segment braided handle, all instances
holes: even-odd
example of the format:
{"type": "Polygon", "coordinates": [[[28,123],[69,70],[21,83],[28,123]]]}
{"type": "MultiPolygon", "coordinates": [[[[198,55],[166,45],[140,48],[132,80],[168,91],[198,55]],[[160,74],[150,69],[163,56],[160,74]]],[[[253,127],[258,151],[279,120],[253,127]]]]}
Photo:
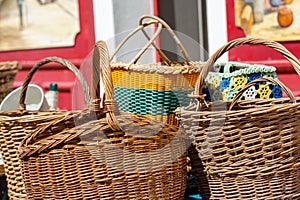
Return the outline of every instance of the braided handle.
{"type": "Polygon", "coordinates": [[[70,62],[62,58],[56,57],[46,57],[35,64],[26,77],[24,82],[22,88],[19,101],[19,105],[18,109],[20,110],[24,110],[26,109],[25,102],[26,94],[28,87],[29,84],[33,76],[36,72],[39,69],[46,64],[53,62],[60,64],[66,67],[73,72],[78,79],[80,83],[83,88],[85,101],[85,107],[88,107],[89,102],[90,98],[89,89],[88,85],[85,80],[83,76],[76,66],[74,65],[70,62]]]}
{"type": "Polygon", "coordinates": [[[235,47],[245,45],[263,45],[271,48],[277,51],[283,55],[291,64],[299,75],[300,75],[300,63],[298,59],[289,51],[282,45],[274,41],[265,39],[255,38],[238,38],[227,43],[214,53],[204,65],[195,86],[195,95],[200,95],[205,82],[205,79],[212,68],[217,59],[223,55],[226,52],[235,47]]]}
{"type": "Polygon", "coordinates": [[[95,45],[93,53],[93,73],[92,96],[95,100],[99,99],[100,93],[100,86],[99,88],[100,79],[99,75],[100,73],[103,80],[103,82],[105,93],[105,101],[104,101],[106,108],[107,112],[106,116],[108,123],[112,129],[112,130],[117,131],[121,130],[120,126],[115,116],[115,113],[119,113],[117,103],[114,99],[114,90],[112,82],[112,76],[109,57],[108,49],[106,43],[102,41],[98,41],[95,45]]]}
{"type": "Polygon", "coordinates": [[[289,97],[293,103],[296,103],[296,99],[294,95],[291,90],[287,87],[280,81],[269,77],[264,77],[266,78],[260,78],[252,81],[246,84],[245,87],[240,90],[236,95],[232,101],[229,107],[229,110],[231,110],[235,105],[238,101],[241,96],[246,90],[252,86],[253,86],[257,83],[262,82],[271,82],[277,85],[283,89],[284,91],[289,97]]]}

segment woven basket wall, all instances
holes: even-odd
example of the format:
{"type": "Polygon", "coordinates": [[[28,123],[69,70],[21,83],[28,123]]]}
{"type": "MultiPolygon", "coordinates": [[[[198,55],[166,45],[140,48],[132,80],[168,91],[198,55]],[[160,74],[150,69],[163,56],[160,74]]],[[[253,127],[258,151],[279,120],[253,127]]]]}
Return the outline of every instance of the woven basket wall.
{"type": "Polygon", "coordinates": [[[145,65],[135,65],[129,70],[125,69],[126,65],[121,63],[112,63],[112,75],[116,101],[119,102],[120,110],[126,112],[143,115],[152,119],[170,124],[177,124],[174,112],[177,107],[188,105],[190,100],[188,96],[194,89],[195,83],[199,75],[199,71],[201,70],[201,64],[197,63],[186,65],[181,65],[179,64],[171,66],[165,66],[161,64],[145,65]]]}
{"type": "MultiPolygon", "coordinates": [[[[104,115],[99,119],[65,131],[56,132],[55,123],[49,123],[48,129],[37,131],[31,134],[45,135],[36,139],[28,137],[26,143],[22,143],[22,151],[20,155],[24,166],[23,171],[26,190],[29,199],[141,199],[183,199],[186,185],[186,148],[184,138],[174,127],[160,124],[149,119],[121,113],[116,117],[121,127],[126,127],[126,131],[112,131],[104,115]]],[[[87,113],[79,118],[84,118],[91,114],[87,113]]]]}
{"type": "MultiPolygon", "coordinates": [[[[49,57],[41,60],[33,66],[24,81],[23,87],[21,92],[19,106],[18,110],[14,111],[0,112],[0,148],[3,158],[7,183],[9,198],[13,200],[27,199],[27,196],[22,171],[21,161],[20,160],[18,154],[19,145],[25,137],[33,131],[63,116],[67,113],[73,112],[69,111],[26,111],[25,99],[27,87],[30,82],[33,75],[38,69],[48,63],[53,62],[64,66],[68,68],[73,72],[80,82],[84,89],[83,89],[86,103],[90,99],[88,86],[76,66],[69,62],[61,58],[53,57],[49,57]]],[[[67,123],[64,121],[60,123],[60,130],[64,130],[70,126],[74,126],[74,122],[67,123]]],[[[77,110],[72,113],[77,113],[77,110]]]]}
{"type": "Polygon", "coordinates": [[[25,186],[29,199],[154,199],[183,199],[186,185],[186,145],[187,137],[174,126],[162,123],[130,113],[120,113],[114,98],[114,94],[107,48],[104,42],[98,41],[95,47],[93,57],[93,87],[92,92],[93,100],[88,109],[83,110],[80,114],[67,113],[48,123],[27,135],[20,145],[19,154],[22,161],[25,186]],[[102,77],[105,91],[105,99],[103,108],[100,108],[99,89],[99,73],[102,77]],[[77,122],[75,127],[74,121],[77,122]]]}
{"type": "Polygon", "coordinates": [[[112,76],[115,93],[115,100],[119,103],[121,111],[142,115],[152,119],[174,125],[174,124],[178,125],[176,118],[175,120],[174,110],[180,106],[185,106],[189,104],[189,100],[188,96],[192,91],[201,69],[202,63],[198,62],[192,62],[186,50],[174,32],[166,22],[155,16],[146,16],[141,17],[139,21],[139,26],[124,38],[116,48],[111,57],[112,76]],[[125,43],[134,35],[139,31],[142,31],[149,40],[147,44],[144,47],[129,63],[113,62],[113,58],[125,43]],[[158,37],[163,27],[165,28],[173,39],[183,55],[185,62],[179,63],[170,61],[159,47],[155,43],[156,38],[158,37]],[[150,45],[154,46],[161,59],[161,63],[142,64],[138,63],[138,60],[149,47],[150,45]],[[145,30],[145,27],[152,24],[157,24],[157,29],[151,38],[150,38],[145,30]],[[147,18],[150,21],[144,22],[147,18]]]}
{"type": "Polygon", "coordinates": [[[205,78],[217,59],[227,51],[237,46],[246,45],[263,45],[274,49],[282,54],[290,63],[300,76],[300,61],[284,47],[278,43],[269,40],[253,38],[240,38],[229,42],[212,55],[202,68],[202,75],[196,83],[194,95],[190,105],[177,110],[180,118],[182,127],[190,136],[197,149],[190,158],[198,161],[193,164],[200,170],[196,173],[205,199],[300,199],[300,175],[299,171],[300,163],[300,99],[294,97],[292,92],[279,81],[269,77],[255,80],[246,85],[231,102],[222,102],[206,103],[200,89],[204,86],[205,78]],[[239,100],[243,93],[249,88],[262,82],[275,84],[280,86],[290,98],[243,100],[239,100]]]}
{"type": "Polygon", "coordinates": [[[7,62],[0,62],[0,104],[4,98],[13,90],[13,86],[17,72],[21,69],[21,64],[16,61],[11,61],[7,62]]]}

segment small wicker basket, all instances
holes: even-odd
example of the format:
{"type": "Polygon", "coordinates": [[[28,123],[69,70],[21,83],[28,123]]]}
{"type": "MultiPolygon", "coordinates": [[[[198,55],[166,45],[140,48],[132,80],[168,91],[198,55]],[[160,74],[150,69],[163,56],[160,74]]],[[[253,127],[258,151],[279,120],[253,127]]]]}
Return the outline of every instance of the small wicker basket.
{"type": "Polygon", "coordinates": [[[15,61],[10,61],[6,62],[0,62],[0,104],[4,98],[12,91],[14,82],[15,81],[15,77],[17,73],[21,68],[21,64],[19,62],[15,61]]]}
{"type": "MultiPolygon", "coordinates": [[[[64,59],[56,57],[48,57],[41,60],[32,67],[24,82],[20,96],[18,110],[10,111],[0,112],[0,148],[4,163],[6,179],[7,179],[7,183],[9,198],[13,200],[23,199],[27,199],[23,177],[21,170],[21,162],[18,156],[18,149],[21,142],[28,134],[39,127],[44,125],[70,111],[27,111],[25,103],[26,92],[30,81],[37,70],[41,67],[48,63],[54,62],[64,66],[73,72],[80,82],[83,87],[86,103],[87,105],[90,99],[88,86],[80,72],[76,66],[64,59]]],[[[68,126],[64,122],[61,127],[68,126]]]]}

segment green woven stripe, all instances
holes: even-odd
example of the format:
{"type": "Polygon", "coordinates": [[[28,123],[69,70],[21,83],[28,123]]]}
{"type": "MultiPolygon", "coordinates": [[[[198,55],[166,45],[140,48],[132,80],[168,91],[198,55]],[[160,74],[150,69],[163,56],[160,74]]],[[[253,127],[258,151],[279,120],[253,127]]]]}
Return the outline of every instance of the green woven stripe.
{"type": "Polygon", "coordinates": [[[130,112],[136,114],[150,115],[155,116],[159,115],[166,116],[172,113],[177,107],[182,106],[187,106],[191,100],[188,98],[188,94],[191,94],[193,90],[186,91],[182,90],[170,91],[159,90],[141,89],[137,88],[133,89],[129,88],[114,87],[115,96],[114,97],[116,101],[117,101],[119,105],[119,109],[124,112],[130,112]]]}

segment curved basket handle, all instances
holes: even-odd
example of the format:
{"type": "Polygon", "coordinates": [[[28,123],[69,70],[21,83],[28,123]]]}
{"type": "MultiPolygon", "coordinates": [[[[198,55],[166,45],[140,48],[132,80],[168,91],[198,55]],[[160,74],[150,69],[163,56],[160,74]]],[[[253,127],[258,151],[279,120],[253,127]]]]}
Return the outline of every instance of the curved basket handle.
{"type": "MultiPolygon", "coordinates": [[[[129,39],[139,31],[142,30],[144,30],[144,28],[152,24],[154,24],[158,23],[158,27],[152,38],[148,38],[149,40],[148,42],[143,48],[127,66],[128,69],[132,64],[136,63],[139,58],[140,60],[140,58],[149,47],[152,44],[154,44],[154,40],[157,38],[160,33],[162,29],[162,24],[160,24],[156,21],[152,20],[144,24],[142,24],[139,26],[125,37],[119,44],[114,51],[111,56],[110,60],[111,62],[113,58],[129,39]]],[[[166,56],[165,57],[161,57],[163,61],[164,62],[168,64],[170,62],[166,56]]],[[[158,50],[157,45],[156,48],[159,52],[162,50],[158,50]]]]}
{"type": "MultiPolygon", "coordinates": [[[[109,57],[108,49],[104,41],[99,41],[94,45],[93,58],[93,76],[91,93],[92,93],[94,108],[100,109],[99,100],[100,89],[99,82],[100,84],[100,73],[103,80],[103,82],[106,95],[105,103],[106,109],[106,119],[108,124],[113,131],[117,131],[121,130],[118,122],[115,116],[115,113],[118,112],[117,104],[114,100],[114,93],[113,89],[111,71],[109,57]],[[99,108],[96,107],[99,106],[99,108]]],[[[26,146],[32,143],[38,135],[42,132],[44,132],[55,124],[61,123],[77,117],[81,117],[82,113],[84,115],[91,111],[87,109],[82,112],[77,112],[75,115],[71,112],[63,113],[61,118],[53,121],[27,135],[22,141],[19,146],[19,155],[21,159],[34,153],[42,150],[42,147],[37,146],[33,149],[26,150],[26,146]]],[[[64,139],[60,139],[46,148],[52,148],[60,143],[64,142],[68,139],[72,139],[78,136],[79,133],[76,128],[74,134],[69,134],[73,129],[68,130],[68,134],[64,135],[64,139]],[[67,139],[66,135],[69,136],[67,139]]],[[[93,127],[98,130],[99,126],[94,126],[93,127]]],[[[91,109],[92,107],[88,107],[91,109]]]]}
{"type": "Polygon", "coordinates": [[[229,110],[231,110],[235,105],[238,101],[241,96],[246,90],[252,86],[253,86],[257,83],[262,82],[271,82],[277,85],[283,89],[284,91],[289,97],[293,103],[296,103],[296,99],[294,95],[291,90],[287,87],[280,81],[269,77],[264,77],[266,78],[260,78],[252,81],[246,84],[245,87],[240,90],[236,95],[232,101],[229,107],[229,110]]]}
{"type": "MultiPolygon", "coordinates": [[[[147,19],[152,19],[157,21],[158,22],[163,25],[164,29],[165,27],[166,29],[174,40],[179,48],[187,63],[191,62],[191,59],[189,55],[179,39],[171,28],[165,21],[160,18],[155,16],[145,15],[141,17],[139,23],[140,25],[143,24],[143,20],[149,18],[147,19]]],[[[167,57],[154,42],[153,45],[158,51],[160,56],[161,57],[167,57]]],[[[145,30],[144,29],[142,30],[144,34],[148,39],[149,41],[149,37],[145,30]]]]}
{"type": "MultiPolygon", "coordinates": [[[[121,130],[120,126],[115,116],[115,113],[119,113],[117,103],[114,99],[114,90],[112,82],[112,76],[109,57],[108,49],[106,43],[103,41],[98,41],[95,45],[93,53],[93,71],[92,98],[98,102],[100,101],[100,86],[99,88],[100,79],[99,75],[101,74],[102,80],[103,78],[103,82],[105,93],[105,98],[104,102],[106,107],[106,112],[107,110],[106,116],[108,123],[112,130],[117,131],[121,130]]],[[[96,106],[100,106],[99,103],[96,103],[96,106]]]]}
{"type": "Polygon", "coordinates": [[[166,22],[159,18],[158,17],[145,15],[141,17],[139,23],[139,27],[137,28],[129,34],[124,38],[115,50],[111,57],[111,60],[125,43],[128,39],[129,39],[137,32],[141,30],[142,30],[145,36],[149,41],[148,42],[143,48],[130,62],[127,66],[127,70],[132,65],[136,63],[144,53],[149,47],[152,44],[155,48],[165,64],[169,66],[171,65],[171,61],[168,58],[163,52],[154,42],[160,33],[162,29],[162,26],[164,26],[170,34],[175,41],[176,43],[179,47],[182,53],[185,58],[186,62],[191,62],[191,59],[186,50],[182,44],[179,39],[175,34],[174,32],[166,22]],[[148,34],[146,32],[144,28],[149,25],[154,23],[158,24],[158,28],[154,35],[150,38],[148,34]],[[151,20],[143,24],[143,20],[148,18],[153,20],[151,20]]]}
{"type": "Polygon", "coordinates": [[[70,62],[62,58],[56,57],[46,57],[35,64],[26,77],[24,82],[22,88],[20,95],[18,110],[24,110],[26,109],[25,102],[26,94],[28,87],[29,84],[33,76],[39,68],[48,63],[49,63],[53,62],[58,63],[66,67],[73,72],[78,79],[83,89],[85,101],[85,107],[89,107],[88,106],[90,99],[89,88],[83,76],[76,66],[74,65],[70,62]]]}
{"type": "Polygon", "coordinates": [[[195,88],[195,96],[199,95],[201,94],[201,90],[204,85],[205,81],[205,79],[212,68],[217,59],[223,55],[226,52],[235,47],[244,45],[248,44],[249,45],[263,45],[271,48],[277,51],[283,55],[291,64],[299,75],[300,75],[300,63],[298,59],[289,51],[282,45],[274,41],[265,39],[255,38],[238,38],[227,43],[214,53],[204,65],[202,69],[199,77],[196,83],[195,88]]]}

